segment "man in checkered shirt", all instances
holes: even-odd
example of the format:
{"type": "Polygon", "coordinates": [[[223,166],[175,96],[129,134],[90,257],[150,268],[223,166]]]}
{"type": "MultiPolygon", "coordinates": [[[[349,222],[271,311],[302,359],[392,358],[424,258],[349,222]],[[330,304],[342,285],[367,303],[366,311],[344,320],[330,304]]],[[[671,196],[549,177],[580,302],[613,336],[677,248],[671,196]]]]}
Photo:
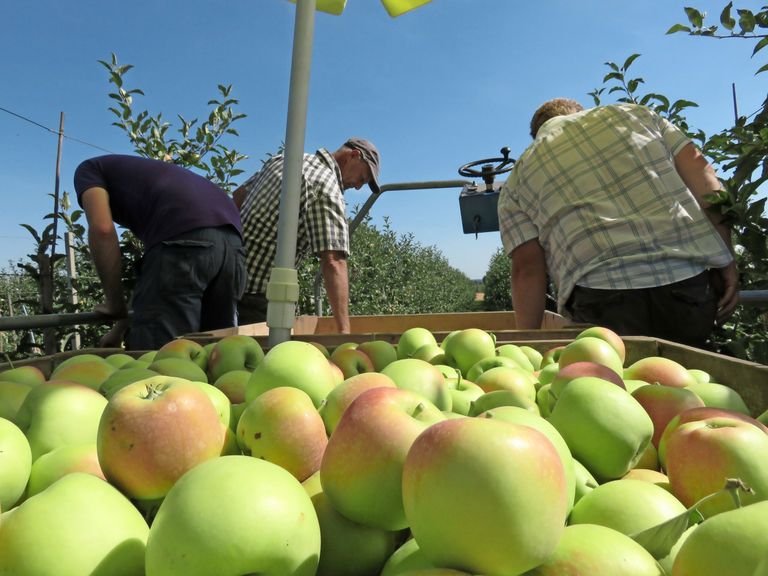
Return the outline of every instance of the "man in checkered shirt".
{"type": "Polygon", "coordinates": [[[512,294],[518,329],[539,329],[543,316],[548,274],[558,289],[558,312],[576,321],[604,326],[624,335],[641,335],[664,338],[696,346],[704,346],[716,322],[724,322],[733,312],[738,301],[737,280],[730,231],[721,215],[709,210],[705,196],[722,188],[715,172],[683,132],[648,108],[631,104],[606,105],[586,110],[571,99],[555,99],[539,107],[530,124],[534,141],[521,156],[500,193],[498,208],[503,246],[512,260],[512,294]]]}
{"type": "MultiPolygon", "coordinates": [[[[296,258],[296,267],[309,252],[318,256],[326,290],[339,333],[349,333],[347,257],[349,253],[349,238],[343,191],[352,188],[358,189],[367,183],[374,193],[379,193],[378,180],[380,161],[378,150],[370,141],[358,138],[351,138],[333,153],[321,147],[315,154],[304,154],[302,168],[302,180],[296,258]]],[[[238,307],[240,325],[266,321],[267,305],[266,288],[276,255],[279,205],[283,172],[283,155],[272,158],[234,193],[235,202],[240,209],[248,275],[246,291],[238,307]]]]}

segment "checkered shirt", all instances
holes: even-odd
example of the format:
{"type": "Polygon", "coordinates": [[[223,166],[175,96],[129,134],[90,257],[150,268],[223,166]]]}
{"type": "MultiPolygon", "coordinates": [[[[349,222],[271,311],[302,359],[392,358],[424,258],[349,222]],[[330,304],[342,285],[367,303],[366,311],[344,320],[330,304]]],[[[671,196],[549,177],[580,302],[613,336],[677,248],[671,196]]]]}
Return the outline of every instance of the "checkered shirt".
{"type": "MultiPolygon", "coordinates": [[[[341,172],[335,160],[327,150],[321,149],[314,154],[305,154],[303,160],[298,233],[297,237],[296,266],[309,252],[316,253],[329,250],[349,253],[348,221],[346,217],[341,172]]],[[[262,169],[245,182],[246,193],[241,212],[248,279],[246,293],[265,294],[277,249],[278,219],[283,167],[283,156],[275,156],[266,162],[262,169]]]]}
{"type": "Polygon", "coordinates": [[[498,208],[502,241],[507,254],[524,242],[537,238],[544,249],[549,273],[558,290],[558,311],[565,313],[565,304],[575,285],[606,289],[646,288],[665,285],[694,276],[707,268],[726,266],[732,258],[728,249],[676,171],[673,157],[690,141],[679,129],[647,108],[629,104],[617,104],[590,109],[579,113],[550,119],[541,127],[535,140],[519,159],[500,193],[498,208]]]}

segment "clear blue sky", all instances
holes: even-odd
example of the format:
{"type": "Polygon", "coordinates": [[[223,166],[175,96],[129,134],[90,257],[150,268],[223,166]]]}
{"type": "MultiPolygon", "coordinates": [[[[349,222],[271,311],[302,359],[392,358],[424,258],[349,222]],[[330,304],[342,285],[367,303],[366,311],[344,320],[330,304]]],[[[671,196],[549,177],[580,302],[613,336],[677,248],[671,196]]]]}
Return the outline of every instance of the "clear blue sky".
{"type": "MultiPolygon", "coordinates": [[[[587,93],[601,85],[606,60],[621,62],[632,53],[642,53],[630,71],[645,78],[647,89],[701,104],[687,116],[693,125],[711,133],[729,126],[733,116],[731,84],[736,83],[740,113],[752,113],[765,97],[768,75],[753,76],[763,61],[749,59],[754,41],[695,39],[681,34],[665,36],[670,25],[686,21],[682,7],[692,4],[717,18],[726,1],[543,0],[535,3],[510,0],[438,0],[392,20],[377,0],[349,0],[345,13],[340,17],[317,13],[305,149],[334,148],[354,134],[375,141],[382,155],[381,184],[458,179],[457,169],[466,162],[498,155],[500,148],[509,145],[515,158],[529,145],[528,124],[534,108],[551,97],[569,96],[591,106],[587,93]]],[[[116,153],[133,152],[123,132],[112,126],[106,70],[96,62],[115,53],[120,62],[136,66],[127,76],[127,86],[142,88],[146,96],[136,98],[136,109],[162,113],[166,119],[206,117],[208,100],[217,96],[216,84],[230,84],[247,118],[238,125],[240,137],[227,143],[250,157],[242,166],[249,174],[284,141],[295,6],[286,0],[151,0],[117,1],[4,0],[0,6],[0,106],[56,130],[60,111],[65,113],[65,134],[116,153]]],[[[32,251],[31,236],[18,224],[27,223],[39,229],[52,206],[57,135],[0,111],[0,269],[32,251]]],[[[412,233],[423,246],[437,246],[454,266],[473,278],[481,278],[500,243],[498,233],[462,234],[457,189],[384,193],[371,210],[376,225],[387,215],[397,233],[412,233]]],[[[66,138],[63,149],[61,189],[71,192],[73,171],[81,160],[104,152],[66,138]]],[[[367,191],[348,191],[348,207],[364,203],[367,191]]],[[[736,6],[757,10],[764,2],[739,2],[736,6]]]]}

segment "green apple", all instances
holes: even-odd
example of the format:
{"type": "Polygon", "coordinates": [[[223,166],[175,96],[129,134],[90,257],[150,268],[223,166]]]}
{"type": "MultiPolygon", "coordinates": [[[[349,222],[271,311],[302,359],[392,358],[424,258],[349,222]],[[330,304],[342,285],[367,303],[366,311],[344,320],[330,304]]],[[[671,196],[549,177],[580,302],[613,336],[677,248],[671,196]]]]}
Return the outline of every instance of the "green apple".
{"type": "Polygon", "coordinates": [[[418,359],[434,364],[443,364],[446,360],[445,351],[438,345],[429,343],[420,347],[412,353],[411,358],[418,359]]]}
{"type": "Polygon", "coordinates": [[[623,361],[619,354],[613,346],[604,340],[593,336],[582,336],[567,344],[560,354],[558,359],[558,363],[561,370],[570,364],[586,361],[603,365],[614,371],[617,375],[621,376],[623,372],[623,361]]]}
{"type": "Polygon", "coordinates": [[[316,347],[309,343],[300,341],[290,340],[278,344],[270,349],[254,371],[248,383],[246,391],[246,401],[250,402],[260,394],[270,389],[285,386],[291,386],[304,390],[312,399],[314,404],[317,408],[336,384],[335,377],[329,361],[316,347]]]}
{"type": "Polygon", "coordinates": [[[594,337],[606,341],[617,353],[623,364],[626,356],[626,349],[625,344],[621,337],[616,332],[606,327],[598,326],[594,326],[586,329],[579,333],[576,337],[576,339],[587,337],[594,337]]]}
{"type": "Polygon", "coordinates": [[[99,392],[108,399],[118,390],[131,383],[158,375],[158,373],[147,368],[138,367],[134,368],[126,368],[120,369],[110,375],[99,387],[99,392]]]}
{"type": "MultiPolygon", "coordinates": [[[[466,373],[461,372],[469,381],[477,382],[479,376],[485,372],[494,368],[501,367],[515,368],[519,370],[523,370],[527,373],[532,374],[532,372],[522,367],[512,358],[505,356],[489,356],[479,360],[468,369],[466,373]]],[[[530,380],[534,381],[535,377],[530,380]]]]}
{"type": "Polygon", "coordinates": [[[565,345],[558,345],[545,351],[542,355],[542,360],[540,366],[540,370],[551,364],[558,363],[560,355],[565,348],[565,345]]]}
{"type": "Polygon", "coordinates": [[[312,501],[319,522],[322,542],[320,558],[316,576],[357,576],[363,574],[380,574],[382,567],[396,549],[399,536],[398,532],[388,531],[369,527],[350,521],[334,509],[323,492],[318,471],[302,483],[312,501]]]}
{"type": "Polygon", "coordinates": [[[82,363],[103,361],[104,357],[91,353],[79,353],[65,359],[56,365],[49,378],[49,379],[53,379],[58,370],[67,368],[73,365],[82,363]]]}
{"type": "Polygon", "coordinates": [[[266,391],[250,402],[241,415],[237,427],[237,442],[244,454],[277,464],[289,472],[301,482],[317,471],[328,441],[324,422],[308,395],[302,390],[292,387],[278,387],[266,391]]]}
{"type": "Polygon", "coordinates": [[[685,387],[694,384],[696,381],[693,375],[683,366],[679,363],[671,359],[658,356],[649,356],[638,360],[624,370],[623,379],[636,380],[642,380],[648,383],[657,383],[668,386],[679,387],[685,387]]]}
{"type": "Polygon", "coordinates": [[[551,394],[551,383],[539,387],[536,393],[536,403],[539,409],[539,413],[542,417],[547,418],[551,415],[551,411],[554,406],[555,398],[553,394],[551,394]]]}
{"type": "Polygon", "coordinates": [[[427,344],[436,344],[436,340],[431,331],[421,327],[414,327],[406,330],[400,335],[396,346],[397,358],[402,359],[411,358],[414,352],[421,347],[427,344]]]}
{"type": "Polygon", "coordinates": [[[382,570],[380,576],[408,576],[417,571],[435,568],[434,564],[428,559],[420,549],[416,540],[412,536],[396,549],[394,553],[389,557],[382,570]]]}
{"type": "Polygon", "coordinates": [[[355,348],[348,348],[340,349],[336,348],[330,356],[330,361],[340,368],[344,379],[350,378],[355,375],[374,371],[374,366],[370,358],[363,352],[355,348]]]}
{"type": "Polygon", "coordinates": [[[540,370],[543,358],[543,354],[534,348],[528,345],[522,345],[518,347],[525,355],[527,357],[533,368],[535,372],[536,371],[540,370]]]}
{"type": "Polygon", "coordinates": [[[582,463],[601,482],[622,477],[638,461],[653,436],[653,423],[641,405],[625,390],[603,379],[590,377],[572,379],[561,393],[548,419],[565,439],[574,457],[582,463]]]}
{"type": "Polygon", "coordinates": [[[65,476],[43,491],[2,515],[0,535],[0,574],[16,575],[51,574],[58,576],[106,575],[117,576],[130,576],[144,573],[145,551],[149,528],[139,512],[118,490],[103,480],[90,474],[75,472],[65,476]]]}
{"type": "Polygon", "coordinates": [[[84,385],[72,383],[56,383],[50,382],[36,386],[30,391],[19,410],[16,420],[19,427],[26,435],[32,450],[33,461],[48,452],[60,446],[71,444],[83,444],[95,441],[101,416],[107,404],[107,400],[97,391],[84,385]]]}
{"type": "Polygon", "coordinates": [[[153,362],[156,356],[157,352],[156,350],[149,350],[140,355],[137,359],[137,360],[149,363],[153,362]]]}
{"type": "Polygon", "coordinates": [[[707,519],[695,528],[681,546],[674,561],[672,573],[677,576],[753,576],[768,548],[768,501],[762,501],[716,515],[707,519]]]}
{"type": "Polygon", "coordinates": [[[575,493],[574,502],[578,502],[582,497],[594,489],[599,485],[597,481],[587,468],[582,464],[578,460],[574,459],[575,493]]]}
{"type": "Polygon", "coordinates": [[[480,414],[480,417],[491,418],[515,424],[528,426],[537,430],[542,433],[550,440],[557,451],[563,465],[567,488],[567,508],[569,512],[575,501],[575,487],[576,483],[574,461],[570,451],[565,441],[556,429],[545,419],[526,409],[513,406],[504,406],[494,408],[480,414]]]}
{"type": "Polygon", "coordinates": [[[171,356],[164,356],[153,361],[147,368],[163,376],[172,377],[207,383],[208,379],[206,372],[195,362],[187,358],[171,356]]]}
{"type": "MultiPolygon", "coordinates": [[[[541,358],[541,354],[537,352],[532,348],[528,347],[528,351],[525,350],[520,346],[513,344],[504,344],[496,348],[496,354],[501,357],[506,357],[512,359],[519,367],[532,372],[538,369],[534,367],[534,364],[531,360],[531,351],[536,352],[538,356],[537,366],[540,366],[541,358]]],[[[536,360],[536,356],[532,357],[536,360]]]]}
{"type": "Polygon", "coordinates": [[[750,416],[751,412],[740,394],[734,389],[718,383],[710,382],[697,382],[686,387],[686,389],[696,394],[703,402],[703,404],[709,407],[731,410],[750,416]]]}
{"type": "Polygon", "coordinates": [[[567,483],[561,458],[551,441],[536,429],[491,418],[462,418],[446,420],[432,425],[417,437],[407,455],[402,474],[402,492],[405,514],[412,533],[424,555],[437,566],[460,567],[474,574],[520,574],[543,563],[555,549],[564,529],[567,512],[567,483]],[[456,498],[472,486],[471,496],[456,498]]]}
{"type": "Polygon", "coordinates": [[[154,355],[153,362],[164,359],[171,358],[175,358],[189,360],[193,362],[204,371],[206,370],[208,361],[204,347],[200,344],[194,341],[184,338],[176,338],[163,345],[154,355]]]}
{"type": "Polygon", "coordinates": [[[223,374],[214,382],[214,386],[223,392],[228,398],[232,404],[237,404],[245,402],[246,398],[246,393],[247,383],[250,378],[252,373],[247,370],[231,370],[223,374]]]}
{"type": "Polygon", "coordinates": [[[99,463],[96,442],[86,444],[61,446],[39,457],[32,465],[27,488],[27,497],[40,493],[65,475],[75,472],[82,472],[91,474],[101,479],[106,480],[99,463]]]}
{"type": "Polygon", "coordinates": [[[648,551],[628,536],[605,526],[589,524],[578,524],[566,527],[562,537],[552,555],[543,563],[527,573],[526,576],[562,576],[566,575],[613,576],[665,576],[663,569],[648,551]]]}
{"type": "Polygon", "coordinates": [[[265,576],[314,576],[320,554],[320,527],[310,498],[300,483],[288,472],[275,464],[247,456],[224,456],[204,462],[188,472],[173,487],[162,502],[152,525],[146,549],[146,572],[148,576],[238,576],[246,574],[257,574],[265,576]]]}
{"type": "Polygon", "coordinates": [[[4,381],[0,380],[0,418],[5,418],[14,421],[18,412],[25,398],[31,390],[33,386],[23,383],[11,381],[4,381]]]}
{"type": "Polygon", "coordinates": [[[496,348],[494,336],[484,330],[477,328],[467,328],[450,337],[444,347],[448,364],[455,365],[460,369],[463,375],[468,375],[469,369],[476,363],[484,358],[496,356],[496,348]]]}
{"type": "Polygon", "coordinates": [[[310,341],[309,343],[314,346],[328,359],[330,359],[330,353],[327,347],[323,344],[319,342],[314,341],[310,341]]]}
{"type": "Polygon", "coordinates": [[[638,480],[652,483],[662,487],[666,490],[669,490],[669,480],[666,474],[657,470],[638,468],[633,468],[621,479],[627,479],[638,480]]]}
{"type": "Polygon", "coordinates": [[[535,399],[536,389],[536,377],[531,373],[516,366],[512,367],[508,366],[497,366],[486,371],[479,375],[473,382],[479,386],[486,392],[491,392],[497,390],[513,390],[528,398],[535,399]]]}
{"type": "Polygon", "coordinates": [[[450,411],[452,406],[450,392],[441,371],[433,365],[425,361],[414,358],[398,359],[389,364],[381,373],[392,379],[397,387],[417,393],[441,410],[450,411]]]}
{"type": "Polygon", "coordinates": [[[711,378],[710,374],[705,371],[698,369],[688,369],[688,371],[694,378],[697,383],[703,383],[710,382],[711,378]]]}
{"type": "Polygon", "coordinates": [[[454,380],[447,380],[451,397],[451,403],[452,405],[451,412],[461,415],[469,415],[473,402],[485,394],[484,390],[474,383],[465,379],[456,379],[454,380]]]}
{"type": "Polygon", "coordinates": [[[321,405],[318,411],[324,422],[326,431],[329,436],[333,433],[343,413],[358,396],[369,389],[383,387],[396,388],[395,382],[388,376],[377,372],[369,372],[356,375],[342,382],[331,391],[321,405]]]}
{"type": "Polygon", "coordinates": [[[536,375],[538,380],[537,386],[539,387],[543,386],[552,382],[559,371],[560,367],[558,363],[550,363],[540,369],[536,375]]]}
{"type": "Polygon", "coordinates": [[[362,342],[358,345],[357,349],[368,355],[372,362],[376,372],[379,372],[389,364],[397,359],[397,349],[390,342],[382,340],[373,340],[362,342]]]}
{"type": "Polygon", "coordinates": [[[9,510],[21,499],[30,476],[32,465],[32,454],[28,440],[20,429],[12,422],[4,418],[0,418],[0,511],[9,510]]]}
{"type": "Polygon", "coordinates": [[[130,498],[149,500],[161,498],[185,472],[205,461],[220,456],[226,440],[226,427],[211,399],[199,385],[183,379],[164,376],[157,376],[130,384],[116,392],[109,400],[99,423],[97,441],[99,461],[106,478],[130,498]]]}
{"type": "Polygon", "coordinates": [[[571,512],[568,524],[595,524],[608,527],[630,536],[663,523],[685,513],[687,508],[668,491],[654,483],[641,480],[626,478],[607,482],[598,486],[580,499],[571,512]]]}
{"type": "Polygon", "coordinates": [[[45,375],[40,369],[35,366],[30,365],[26,365],[10,369],[0,372],[0,381],[9,382],[14,382],[31,386],[34,386],[42,383],[46,381],[45,375]]]}
{"type": "Polygon", "coordinates": [[[518,407],[530,411],[536,415],[540,415],[539,409],[535,401],[515,390],[507,389],[503,389],[484,393],[472,402],[470,408],[468,415],[473,417],[494,408],[503,407],[518,407]]]}
{"type": "Polygon", "coordinates": [[[399,388],[378,387],[368,390],[359,395],[344,412],[328,442],[321,464],[320,472],[323,489],[334,508],[347,518],[360,524],[386,530],[400,530],[407,526],[403,507],[402,486],[402,467],[409,449],[417,436],[432,424],[446,419],[441,411],[419,394],[399,388]]]}
{"type": "Polygon", "coordinates": [[[611,382],[620,387],[625,389],[624,383],[621,377],[613,370],[604,365],[589,361],[579,361],[564,366],[558,370],[551,382],[551,392],[556,401],[565,386],[572,380],[576,378],[590,376],[600,378],[611,382]]]}
{"type": "Polygon", "coordinates": [[[63,364],[56,368],[48,381],[67,382],[73,382],[87,386],[97,391],[102,383],[112,374],[118,369],[102,358],[98,358],[98,360],[86,361],[77,363],[63,364]]]}
{"type": "Polygon", "coordinates": [[[694,408],[703,407],[704,403],[700,397],[688,388],[681,388],[656,384],[648,384],[635,390],[632,395],[644,408],[653,422],[654,432],[652,439],[652,445],[657,448],[662,435],[670,420],[682,412],[694,408]]]}
{"type": "MultiPolygon", "coordinates": [[[[741,496],[742,502],[746,504],[768,499],[768,435],[750,423],[730,417],[715,417],[708,419],[688,422],[677,426],[666,439],[666,472],[669,478],[671,491],[686,506],[691,507],[704,497],[723,489],[728,478],[740,478],[753,492],[741,496]]],[[[729,493],[721,495],[701,505],[698,509],[706,518],[733,508],[735,504],[729,493]]]]}
{"type": "Polygon", "coordinates": [[[126,364],[133,361],[134,359],[131,355],[124,353],[114,353],[105,357],[104,359],[118,370],[122,368],[126,364]]]}
{"type": "Polygon", "coordinates": [[[234,370],[243,370],[252,372],[265,355],[257,339],[246,335],[231,335],[223,338],[214,344],[210,352],[207,362],[207,369],[210,381],[214,382],[224,374],[234,370]]]}

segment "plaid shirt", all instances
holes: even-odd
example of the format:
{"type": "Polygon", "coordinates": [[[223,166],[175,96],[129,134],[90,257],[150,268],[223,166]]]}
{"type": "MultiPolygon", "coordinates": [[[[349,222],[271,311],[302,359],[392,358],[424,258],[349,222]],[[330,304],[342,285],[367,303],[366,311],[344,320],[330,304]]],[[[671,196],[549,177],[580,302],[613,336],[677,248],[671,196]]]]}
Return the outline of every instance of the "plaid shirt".
{"type": "MultiPolygon", "coordinates": [[[[302,179],[296,257],[296,267],[309,252],[334,251],[349,253],[348,222],[345,213],[345,203],[340,169],[330,153],[323,148],[312,154],[305,154],[302,166],[302,179]]],[[[246,293],[265,294],[277,249],[278,217],[283,168],[283,156],[275,156],[265,163],[262,169],[245,182],[246,194],[241,212],[248,279],[246,293]]]]}
{"type": "Polygon", "coordinates": [[[693,276],[710,267],[723,267],[731,261],[730,252],[675,169],[674,156],[690,141],[679,129],[647,108],[629,104],[617,104],[550,119],[540,129],[535,140],[519,159],[501,191],[498,209],[502,241],[507,254],[524,242],[537,238],[544,249],[549,273],[558,290],[558,310],[564,314],[565,304],[575,285],[606,289],[646,288],[670,284],[693,276]]]}

